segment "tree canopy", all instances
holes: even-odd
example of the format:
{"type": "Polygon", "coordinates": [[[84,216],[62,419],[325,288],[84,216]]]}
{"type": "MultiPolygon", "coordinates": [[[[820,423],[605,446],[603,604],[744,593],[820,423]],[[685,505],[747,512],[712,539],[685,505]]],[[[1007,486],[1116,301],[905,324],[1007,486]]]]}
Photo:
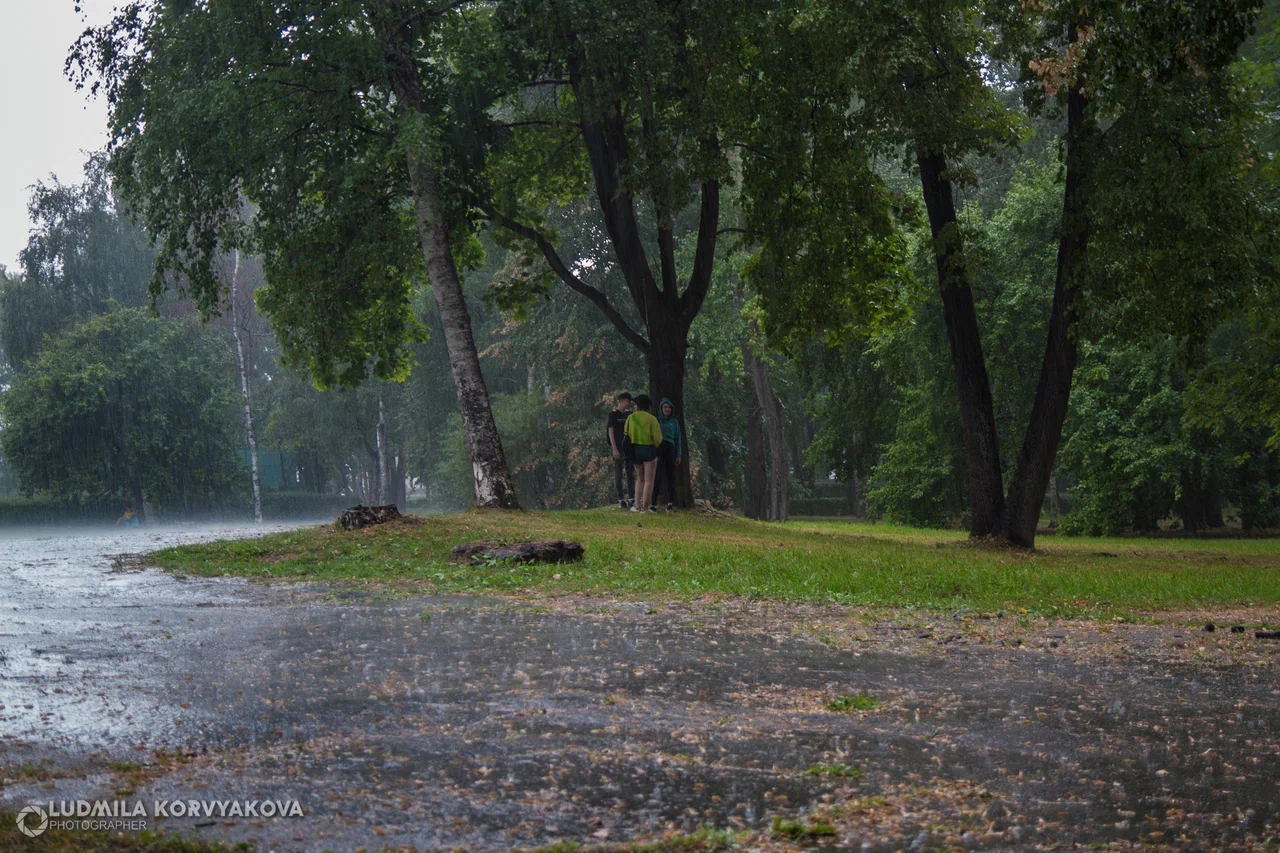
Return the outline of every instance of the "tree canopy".
{"type": "Polygon", "coordinates": [[[389,477],[455,506],[468,487],[480,505],[586,506],[606,498],[608,458],[599,423],[618,389],[674,398],[691,447],[681,471],[682,503],[696,496],[757,511],[789,489],[806,510],[819,501],[917,523],[967,525],[972,533],[1030,545],[1046,511],[1068,531],[1215,526],[1227,511],[1254,527],[1275,516],[1280,395],[1275,393],[1275,19],[1258,0],[1206,4],[833,0],[802,4],[583,0],[423,3],[328,0],[202,4],[136,0],[76,44],[69,70],[111,105],[111,144],[96,185],[38,187],[31,247],[0,293],[0,343],[18,371],[74,323],[114,303],[141,305],[138,267],[152,264],[151,293],[179,289],[207,316],[225,304],[228,252],[257,255],[265,279],[255,298],[272,331],[248,341],[242,387],[258,399],[269,442],[294,454],[298,477],[319,488],[379,495],[389,477]],[[156,243],[154,254],[137,251],[120,212],[132,213],[156,243]]]}
{"type": "Polygon", "coordinates": [[[119,497],[142,509],[143,499],[170,512],[215,508],[233,502],[241,476],[231,387],[222,374],[225,351],[177,321],[152,317],[143,309],[119,309],[84,320],[51,342],[5,392],[0,405],[4,421],[0,442],[25,494],[39,492],[70,499],[119,497]]]}
{"type": "Polygon", "coordinates": [[[19,270],[0,281],[0,348],[9,366],[17,369],[40,352],[46,335],[54,335],[77,320],[103,311],[112,303],[134,308],[149,302],[145,284],[153,259],[145,234],[135,226],[121,208],[109,180],[103,156],[95,156],[87,162],[84,182],[68,185],[57,181],[39,182],[33,187],[28,207],[32,226],[27,246],[21,252],[19,270]]]}

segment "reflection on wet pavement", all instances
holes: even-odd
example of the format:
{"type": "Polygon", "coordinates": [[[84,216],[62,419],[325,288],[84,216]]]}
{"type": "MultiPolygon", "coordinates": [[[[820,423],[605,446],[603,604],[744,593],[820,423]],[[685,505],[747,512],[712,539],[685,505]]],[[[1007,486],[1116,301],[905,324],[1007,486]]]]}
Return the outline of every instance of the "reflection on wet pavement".
{"type": "MultiPolygon", "coordinates": [[[[16,548],[20,565],[0,569],[6,609],[0,656],[0,766],[43,760],[66,775],[42,783],[10,784],[0,794],[0,806],[112,792],[114,782],[100,772],[106,761],[162,764],[136,794],[150,798],[294,798],[307,810],[303,819],[208,821],[201,834],[265,842],[273,849],[336,850],[387,846],[503,848],[572,840],[622,840],[703,825],[765,829],[773,815],[799,816],[849,795],[971,784],[1004,805],[984,811],[965,846],[1176,838],[1169,826],[1219,847],[1261,842],[1278,824],[1280,696],[1271,667],[1166,665],[955,645],[930,656],[870,645],[866,651],[837,648],[675,606],[607,605],[598,612],[551,612],[492,600],[449,598],[331,603],[306,588],[174,579],[154,571],[118,574],[98,554],[129,550],[116,540],[76,545],[49,540],[16,548]],[[860,715],[825,711],[826,697],[866,691],[883,707],[860,715]],[[856,766],[859,778],[840,780],[806,773],[816,765],[856,766]]],[[[905,845],[930,828],[900,821],[891,829],[905,845]]],[[[885,838],[845,836],[832,841],[872,849],[885,838]]]]}

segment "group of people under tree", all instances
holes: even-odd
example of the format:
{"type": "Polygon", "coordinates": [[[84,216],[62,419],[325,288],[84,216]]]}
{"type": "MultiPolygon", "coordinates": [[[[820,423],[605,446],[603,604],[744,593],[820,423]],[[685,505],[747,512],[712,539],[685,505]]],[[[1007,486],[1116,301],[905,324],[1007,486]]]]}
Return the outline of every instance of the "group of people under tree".
{"type": "Polygon", "coordinates": [[[606,431],[613,458],[614,481],[620,509],[636,512],[656,512],[659,489],[666,489],[666,511],[671,512],[675,503],[677,467],[684,457],[681,428],[671,400],[665,397],[661,399],[657,418],[651,413],[652,401],[648,395],[642,394],[633,397],[629,392],[620,392],[615,399],[615,408],[608,414],[606,431]],[[626,476],[626,486],[624,491],[624,471],[626,476]]]}

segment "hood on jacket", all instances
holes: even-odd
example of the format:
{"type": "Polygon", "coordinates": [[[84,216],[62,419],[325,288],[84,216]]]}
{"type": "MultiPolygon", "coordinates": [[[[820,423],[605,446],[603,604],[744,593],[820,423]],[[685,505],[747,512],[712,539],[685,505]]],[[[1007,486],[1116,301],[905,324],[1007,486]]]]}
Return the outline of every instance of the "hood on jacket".
{"type": "Polygon", "coordinates": [[[671,418],[676,418],[677,414],[674,408],[674,405],[670,399],[666,397],[662,397],[658,407],[657,414],[660,420],[664,420],[668,418],[663,414],[663,407],[667,405],[671,405],[673,410],[672,413],[671,418]]]}

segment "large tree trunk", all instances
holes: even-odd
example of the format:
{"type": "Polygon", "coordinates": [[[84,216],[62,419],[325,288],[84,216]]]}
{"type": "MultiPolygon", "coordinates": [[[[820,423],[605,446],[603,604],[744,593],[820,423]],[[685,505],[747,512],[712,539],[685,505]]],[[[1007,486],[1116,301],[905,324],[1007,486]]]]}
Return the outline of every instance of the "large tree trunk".
{"type": "Polygon", "coordinates": [[[744,468],[743,511],[747,518],[765,520],[768,515],[768,497],[765,438],[763,427],[763,414],[759,405],[755,401],[754,390],[749,377],[745,380],[746,387],[744,391],[749,402],[747,414],[746,458],[744,468]]]}
{"type": "Polygon", "coordinates": [[[1004,506],[1003,484],[992,398],[980,336],[976,311],[950,181],[945,177],[946,163],[942,154],[922,151],[917,154],[923,192],[932,231],[939,290],[943,306],[949,347],[958,387],[967,467],[967,477],[971,515],[970,534],[974,536],[992,535],[999,529],[1004,506]]]}
{"type": "Polygon", "coordinates": [[[769,520],[779,522],[788,520],[789,514],[790,461],[781,404],[773,390],[767,367],[755,354],[749,344],[742,347],[744,364],[751,379],[757,403],[762,413],[769,449],[769,520]]]}
{"type": "Polygon", "coordinates": [[[254,516],[255,523],[262,524],[263,518],[258,450],[252,412],[251,395],[245,353],[240,328],[240,320],[238,302],[241,254],[237,248],[234,252],[234,259],[230,293],[232,330],[237,353],[241,388],[243,399],[243,415],[249,448],[254,516]]]}
{"type": "MultiPolygon", "coordinates": [[[[518,503],[493,415],[472,331],[471,321],[453,258],[441,202],[436,171],[419,146],[406,145],[405,158],[413,195],[419,237],[448,352],[466,441],[473,468],[476,503],[477,507],[518,509],[518,503]]],[[[403,32],[390,32],[383,44],[390,60],[391,83],[402,117],[407,118],[426,114],[421,82],[403,32]]]]}
{"type": "MultiPolygon", "coordinates": [[[[1006,496],[1003,537],[1013,544],[1029,547],[1033,546],[1039,518],[1067,412],[1071,384],[1078,357],[1077,344],[1071,329],[1077,318],[1072,304],[1085,275],[1089,234],[1088,208],[1085,196],[1093,129],[1086,117],[1088,103],[1078,71],[1077,81],[1068,92],[1066,165],[1063,212],[1054,297],[1047,340],[1030,421],[1006,496]]],[[[1072,22],[1070,41],[1079,40],[1079,22],[1072,22]]]]}
{"type": "Polygon", "coordinates": [[[656,329],[652,319],[649,326],[652,343],[647,359],[648,365],[649,394],[652,399],[654,415],[659,413],[661,398],[666,397],[671,400],[681,429],[682,447],[682,459],[676,467],[675,506],[681,508],[693,507],[693,494],[690,467],[690,450],[692,445],[685,418],[685,401],[684,396],[686,339],[684,332],[667,334],[662,331],[665,322],[670,322],[676,318],[666,317],[659,321],[656,329]]]}

